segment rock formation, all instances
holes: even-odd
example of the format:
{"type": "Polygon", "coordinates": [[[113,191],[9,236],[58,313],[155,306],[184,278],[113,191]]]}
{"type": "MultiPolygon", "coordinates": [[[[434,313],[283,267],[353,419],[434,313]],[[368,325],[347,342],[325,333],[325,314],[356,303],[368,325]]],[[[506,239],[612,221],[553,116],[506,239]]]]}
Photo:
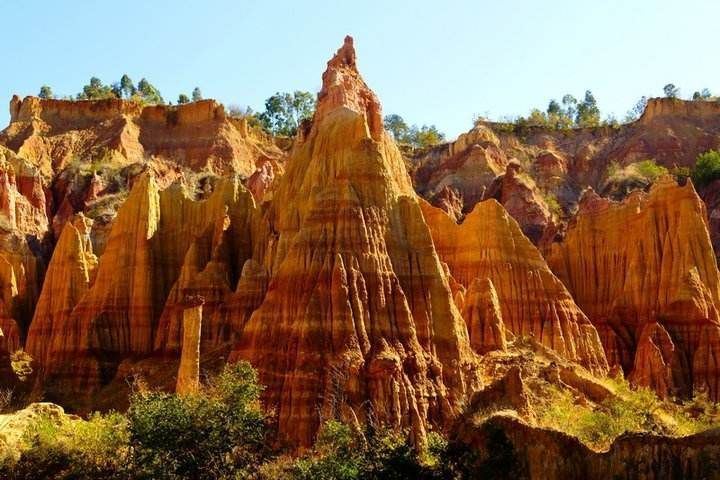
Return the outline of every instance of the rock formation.
{"type": "Polygon", "coordinates": [[[92,222],[79,213],[76,218],[66,224],[56,246],[46,274],[25,345],[25,349],[39,365],[45,365],[52,360],[47,355],[58,346],[55,342],[60,344],[65,343],[62,337],[70,332],[63,331],[74,308],[88,289],[97,265],[97,259],[92,251],[89,234],[92,222]]]}
{"type": "Polygon", "coordinates": [[[46,176],[61,170],[75,159],[93,160],[101,158],[106,162],[118,162],[124,164],[140,162],[145,158],[170,161],[197,171],[205,169],[222,174],[238,173],[249,177],[262,161],[279,157],[279,151],[248,127],[243,120],[228,119],[223,106],[210,99],[172,107],[163,105],[144,106],[133,101],[114,99],[83,101],[53,100],[28,97],[19,101],[16,96],[11,104],[11,125],[0,134],[0,142],[37,165],[46,176]]]}
{"type": "MultiPolygon", "coordinates": [[[[606,192],[608,176],[614,164],[622,168],[639,161],[652,160],[667,168],[694,166],[697,155],[708,150],[720,148],[720,109],[715,102],[693,101],[665,98],[649,99],[645,111],[640,120],[615,127],[604,126],[592,128],[560,129],[552,127],[479,121],[472,129],[454,141],[414,155],[408,160],[413,167],[413,182],[418,192],[434,205],[443,208],[457,218],[469,213],[477,202],[492,196],[500,201],[512,214],[532,241],[544,248],[574,209],[584,188],[588,186],[603,194],[626,192],[606,192]],[[523,183],[535,183],[532,195],[521,185],[506,185],[502,196],[498,195],[498,187],[505,183],[503,179],[506,166],[516,162],[523,166],[523,183]],[[546,225],[543,212],[549,204],[559,217],[546,225]]],[[[711,187],[700,192],[710,207],[711,218],[719,217],[717,188],[711,187]]],[[[712,239],[717,248],[720,244],[720,222],[712,222],[712,239]]]]}
{"type": "Polygon", "coordinates": [[[185,309],[183,313],[183,337],[180,363],[178,369],[176,389],[176,393],[183,395],[197,392],[200,384],[200,345],[202,318],[202,306],[205,300],[200,295],[186,297],[184,303],[185,309]]]}
{"type": "MultiPolygon", "coordinates": [[[[80,388],[86,395],[114,380],[118,366],[125,359],[159,353],[176,357],[180,348],[185,295],[201,294],[207,298],[206,320],[203,324],[203,344],[213,346],[230,340],[228,316],[216,311],[226,292],[229,298],[241,267],[253,253],[251,219],[255,208],[252,197],[235,178],[221,179],[208,199],[197,201],[190,198],[183,184],[175,184],[161,192],[152,174],[139,177],[113,224],[106,247],[86,291],[78,297],[77,292],[64,293],[76,303],[70,311],[65,308],[39,308],[37,328],[33,332],[33,345],[42,345],[45,388],[49,394],[63,398],[80,388]]],[[[77,247],[74,243],[68,269],[57,268],[62,271],[82,270],[77,261],[77,247]]],[[[67,260],[63,249],[56,249],[59,264],[67,260]]],[[[75,394],[72,399],[80,401],[84,396],[75,394]]],[[[80,278],[74,288],[82,289],[80,278]]],[[[49,298],[64,298],[48,293],[49,298]]]]}
{"type": "Polygon", "coordinates": [[[502,316],[502,312],[495,287],[489,277],[483,279],[476,277],[472,282],[466,293],[462,309],[462,315],[466,322],[468,327],[471,345],[476,352],[483,354],[493,350],[504,350],[506,346],[506,331],[502,316]]]}
{"type": "MultiPolygon", "coordinates": [[[[476,280],[489,279],[494,287],[500,307],[503,323],[513,334],[523,336],[532,335],[541,343],[555,350],[564,357],[578,362],[591,369],[601,372],[606,370],[607,364],[596,330],[575,303],[565,287],[550,270],[540,253],[522,233],[517,223],[496,201],[491,199],[477,204],[461,224],[456,224],[441,210],[422,202],[425,220],[430,228],[435,246],[441,259],[448,265],[454,279],[468,287],[476,280]]],[[[463,309],[472,316],[465,320],[470,322],[471,333],[474,328],[475,318],[470,307],[463,309]]]]}
{"type": "Polygon", "coordinates": [[[710,241],[704,205],[689,182],[681,187],[669,176],[654,184],[649,193],[635,192],[621,204],[607,200],[590,191],[583,196],[578,214],[571,224],[564,241],[553,245],[549,263],[558,276],[563,280],[577,302],[597,328],[611,364],[620,365],[629,376],[640,384],[653,387],[664,396],[669,393],[689,395],[694,391],[707,391],[714,400],[719,398],[720,323],[717,308],[720,292],[720,277],[710,241]]]}
{"type": "Polygon", "coordinates": [[[278,184],[265,220],[271,239],[261,258],[271,275],[265,300],[246,322],[235,356],[249,360],[258,369],[268,405],[276,410],[280,437],[294,445],[310,445],[322,419],[339,417],[354,424],[372,416],[379,422],[410,429],[415,440],[422,443],[429,425],[442,426],[458,412],[458,408],[476,381],[466,328],[452,300],[449,286],[434,248],[399,151],[383,128],[379,102],[357,72],[353,41],[349,37],[328,64],[312,124],[301,134],[287,163],[287,171],[278,184]]]}

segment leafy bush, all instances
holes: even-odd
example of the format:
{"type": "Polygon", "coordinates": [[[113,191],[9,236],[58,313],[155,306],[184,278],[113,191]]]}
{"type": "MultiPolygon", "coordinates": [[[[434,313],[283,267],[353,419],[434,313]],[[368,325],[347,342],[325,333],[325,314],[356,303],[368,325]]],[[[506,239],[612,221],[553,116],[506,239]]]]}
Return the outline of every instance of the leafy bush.
{"type": "Polygon", "coordinates": [[[249,474],[256,469],[263,455],[267,427],[266,416],[260,407],[259,398],[261,389],[258,385],[255,371],[245,362],[227,365],[220,376],[209,386],[195,395],[181,396],[159,392],[142,392],[133,395],[128,415],[129,442],[133,452],[133,462],[138,478],[168,479],[181,478],[229,478],[233,475],[243,476],[249,474]]]}
{"type": "MultiPolygon", "coordinates": [[[[407,436],[400,432],[384,428],[375,429],[371,426],[360,432],[341,422],[329,421],[320,430],[316,444],[310,452],[294,460],[283,458],[263,468],[263,477],[275,480],[279,478],[299,480],[333,480],[430,478],[434,471],[432,466],[424,465],[417,453],[410,443],[407,436]]],[[[445,444],[436,438],[431,437],[436,450],[443,449],[445,444]]],[[[437,451],[432,451],[435,456],[437,451]]]]}
{"type": "Polygon", "coordinates": [[[648,181],[653,182],[659,177],[663,175],[668,173],[668,170],[664,167],[656,164],[655,160],[642,160],[634,164],[637,171],[641,176],[645,177],[648,181]]]}
{"type": "Polygon", "coordinates": [[[715,180],[720,178],[720,152],[714,150],[710,150],[699,155],[697,158],[695,166],[692,171],[691,176],[694,183],[699,187],[704,186],[715,180]]]}
{"type": "Polygon", "coordinates": [[[2,472],[4,478],[21,480],[42,478],[67,479],[124,478],[126,473],[124,467],[128,456],[126,420],[123,415],[115,413],[105,415],[95,414],[85,421],[52,418],[48,416],[41,416],[26,432],[20,458],[16,462],[9,461],[2,472]]]}
{"type": "Polygon", "coordinates": [[[654,182],[661,176],[668,173],[667,168],[659,165],[653,159],[647,159],[632,163],[623,167],[616,161],[611,162],[606,171],[605,178],[606,183],[615,183],[619,184],[626,183],[632,183],[649,184],[654,182]]]}

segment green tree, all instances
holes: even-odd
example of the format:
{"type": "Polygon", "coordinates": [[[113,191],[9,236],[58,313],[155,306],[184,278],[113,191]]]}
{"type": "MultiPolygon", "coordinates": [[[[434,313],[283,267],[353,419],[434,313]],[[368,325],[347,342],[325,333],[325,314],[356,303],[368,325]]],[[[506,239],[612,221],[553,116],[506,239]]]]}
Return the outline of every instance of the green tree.
{"type": "Polygon", "coordinates": [[[427,148],[439,144],[445,140],[445,135],[439,131],[435,125],[429,125],[431,126],[424,125],[419,128],[414,125],[409,130],[408,137],[409,143],[418,148],[427,148]]]}
{"type": "Polygon", "coordinates": [[[394,114],[384,116],[384,126],[387,131],[391,133],[396,142],[401,143],[409,143],[409,127],[400,115],[394,114]]]}
{"type": "Polygon", "coordinates": [[[625,117],[625,122],[628,123],[632,122],[640,118],[640,117],[644,112],[647,105],[648,100],[646,96],[642,96],[638,101],[633,107],[632,109],[628,111],[625,117]]]}
{"type": "Polygon", "coordinates": [[[669,98],[678,98],[680,93],[679,89],[674,85],[674,84],[671,83],[667,84],[663,87],[663,91],[666,97],[669,98]]]}
{"type": "Polygon", "coordinates": [[[706,101],[711,99],[712,95],[709,89],[705,88],[700,91],[695,91],[693,95],[693,100],[696,101],[706,101]]]}
{"type": "Polygon", "coordinates": [[[192,101],[195,102],[202,100],[203,98],[201,91],[199,88],[200,87],[195,87],[192,92],[192,101]]]}
{"type": "Polygon", "coordinates": [[[111,86],[104,85],[100,79],[96,77],[91,77],[89,83],[83,87],[83,91],[77,95],[77,100],[94,100],[110,98],[115,98],[116,96],[111,86]]]}
{"type": "Polygon", "coordinates": [[[296,91],[292,93],[277,93],[266,100],[265,105],[265,111],[258,115],[258,118],[265,129],[275,135],[290,136],[295,135],[300,124],[304,120],[312,117],[315,109],[315,99],[313,95],[308,92],[302,91],[296,91]]]}
{"type": "Polygon", "coordinates": [[[185,94],[180,94],[178,97],[177,103],[180,104],[185,104],[190,102],[190,98],[185,94]]]}
{"type": "Polygon", "coordinates": [[[691,177],[695,185],[699,187],[705,186],[715,180],[720,179],[720,152],[714,150],[710,150],[701,154],[697,157],[695,166],[691,173],[691,177]]]}
{"type": "Polygon", "coordinates": [[[160,93],[161,92],[143,77],[138,83],[137,87],[137,91],[141,98],[144,103],[149,104],[164,104],[164,101],[160,93]]]}
{"type": "Polygon", "coordinates": [[[564,116],[572,120],[576,118],[577,107],[578,103],[577,99],[573,95],[567,94],[562,98],[563,112],[564,116]]]}
{"type": "Polygon", "coordinates": [[[127,74],[123,74],[120,80],[120,90],[124,98],[130,98],[136,94],[137,90],[133,82],[127,74]]]}
{"type": "Polygon", "coordinates": [[[51,87],[47,86],[48,85],[43,85],[40,89],[38,96],[41,98],[46,99],[50,99],[54,98],[54,96],[51,87]]]}
{"type": "Polygon", "coordinates": [[[595,98],[590,90],[586,90],[584,100],[577,105],[576,124],[580,127],[595,127],[599,125],[600,121],[600,112],[595,98]]]}
{"type": "Polygon", "coordinates": [[[560,105],[556,100],[552,99],[549,103],[546,112],[549,116],[552,115],[559,115],[563,112],[560,105]]]}

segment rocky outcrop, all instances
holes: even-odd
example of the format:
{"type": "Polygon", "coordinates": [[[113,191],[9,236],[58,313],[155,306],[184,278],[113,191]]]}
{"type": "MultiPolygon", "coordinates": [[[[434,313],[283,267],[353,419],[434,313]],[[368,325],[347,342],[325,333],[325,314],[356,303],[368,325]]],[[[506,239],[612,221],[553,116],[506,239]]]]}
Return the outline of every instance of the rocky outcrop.
{"type": "Polygon", "coordinates": [[[97,265],[97,259],[93,253],[89,235],[92,222],[80,214],[71,221],[66,224],[56,246],[46,274],[25,345],[25,349],[39,365],[46,365],[54,360],[48,357],[50,352],[66,341],[62,339],[68,332],[63,331],[74,308],[88,289],[97,265]]]}
{"type": "Polygon", "coordinates": [[[502,316],[502,312],[495,287],[489,278],[480,279],[476,277],[471,284],[466,293],[462,308],[462,315],[466,322],[468,327],[471,345],[476,352],[483,354],[493,350],[506,350],[506,331],[502,316]]]}
{"type": "Polygon", "coordinates": [[[148,158],[163,159],[197,171],[204,169],[223,174],[237,173],[250,176],[261,161],[280,156],[280,152],[258,134],[227,118],[224,107],[213,100],[205,100],[177,106],[154,105],[145,107],[133,101],[114,99],[87,101],[54,100],[27,97],[11,104],[11,125],[0,134],[0,142],[36,164],[47,175],[57,172],[74,159],[94,160],[102,158],[105,162],[136,163],[148,158]]]}
{"type": "Polygon", "coordinates": [[[441,259],[448,265],[454,279],[466,286],[470,286],[476,279],[489,279],[494,287],[500,307],[503,322],[509,331],[518,336],[534,336],[540,343],[553,349],[566,358],[580,363],[591,369],[601,372],[606,370],[607,364],[596,330],[575,303],[565,287],[550,270],[539,252],[523,234],[515,220],[494,200],[487,200],[476,205],[461,224],[456,224],[444,212],[425,203],[422,204],[424,216],[432,235],[435,247],[441,259]]]}
{"type": "Polygon", "coordinates": [[[498,176],[496,180],[485,193],[485,198],[496,198],[508,212],[519,224],[524,234],[536,245],[542,246],[549,243],[558,229],[556,222],[556,212],[553,212],[545,199],[541,194],[535,183],[529,175],[523,172],[522,166],[516,162],[509,162],[505,174],[498,176]]]}
{"type": "Polygon", "coordinates": [[[46,210],[48,205],[39,172],[32,165],[0,145],[0,290],[5,329],[10,338],[25,337],[40,291],[45,262],[44,258],[48,247],[47,236],[49,228],[46,210]]]}
{"type": "Polygon", "coordinates": [[[695,391],[705,391],[718,400],[718,368],[720,328],[717,307],[720,290],[718,270],[710,241],[704,206],[690,183],[680,186],[669,176],[655,183],[648,194],[635,192],[621,204],[604,199],[589,191],[584,195],[577,215],[562,242],[554,245],[548,262],[598,330],[610,363],[620,365],[629,376],[640,384],[655,387],[658,392],[688,395],[695,391]]]}
{"type": "Polygon", "coordinates": [[[720,469],[720,464],[717,460],[720,450],[720,431],[716,429],[686,437],[678,438],[642,433],[627,433],[615,440],[607,451],[597,452],[590,449],[575,438],[555,430],[530,426],[524,421],[508,413],[500,413],[480,422],[465,418],[456,428],[449,448],[451,456],[463,467],[462,478],[533,479],[559,480],[572,478],[595,479],[665,479],[669,478],[700,479],[716,478],[720,469]]]}
{"type": "MultiPolygon", "coordinates": [[[[252,197],[235,178],[222,179],[207,199],[198,201],[191,199],[183,184],[176,184],[161,191],[152,175],[147,174],[140,177],[113,224],[104,253],[99,260],[94,278],[68,314],[67,309],[50,310],[44,323],[55,325],[51,337],[37,342],[46,346],[43,383],[48,394],[61,399],[74,392],[71,399],[78,402],[114,380],[119,364],[128,358],[141,358],[158,353],[176,358],[180,350],[184,299],[188,295],[200,294],[208,298],[203,326],[203,341],[206,346],[229,341],[229,334],[217,334],[227,330],[228,318],[216,312],[225,292],[231,294],[241,267],[253,253],[251,220],[255,206],[252,197]]],[[[41,321],[37,326],[39,337],[43,335],[41,321]]],[[[76,288],[82,288],[79,279],[76,288]]]]}
{"type": "MultiPolygon", "coordinates": [[[[536,185],[540,200],[533,199],[524,188],[507,188],[503,200],[494,195],[510,211],[534,243],[545,247],[544,239],[554,236],[553,227],[541,235],[536,233],[543,224],[540,213],[550,200],[553,212],[560,215],[554,222],[561,232],[568,213],[573,212],[584,188],[589,186],[599,192],[623,196],[630,192],[628,187],[642,187],[644,182],[622,180],[608,184],[609,174],[615,164],[622,169],[638,161],[653,160],[666,168],[694,166],[698,154],[720,147],[720,110],[716,102],[693,101],[665,98],[649,99],[644,113],[638,121],[614,127],[559,129],[549,127],[481,121],[455,141],[416,154],[408,160],[413,167],[413,182],[418,192],[435,206],[439,206],[458,218],[456,212],[469,213],[477,202],[488,197],[488,191],[499,186],[506,166],[514,159],[523,165],[525,176],[536,185]],[[453,193],[454,201],[448,202],[448,191],[453,193]]],[[[717,207],[717,194],[710,188],[703,192],[712,213],[717,207]]],[[[720,238],[720,222],[712,222],[712,235],[716,247],[720,238]]]]}
{"type": "Polygon", "coordinates": [[[436,253],[399,151],[382,127],[380,104],[358,72],[351,37],[328,63],[314,118],[298,140],[287,163],[287,172],[280,180],[264,220],[270,239],[260,258],[270,275],[267,296],[247,321],[234,357],[247,359],[258,369],[261,382],[266,385],[265,401],[276,412],[280,437],[293,445],[309,446],[323,419],[339,417],[354,424],[371,416],[381,423],[409,429],[415,442],[423,443],[428,425],[444,426],[454,415],[477,381],[466,328],[452,300],[448,282],[436,253]]]}
{"type": "Polygon", "coordinates": [[[183,313],[183,338],[180,362],[178,369],[176,389],[176,393],[183,395],[192,394],[198,391],[200,384],[200,345],[202,318],[202,306],[204,302],[204,298],[197,296],[187,296],[184,303],[185,309],[183,313]]]}

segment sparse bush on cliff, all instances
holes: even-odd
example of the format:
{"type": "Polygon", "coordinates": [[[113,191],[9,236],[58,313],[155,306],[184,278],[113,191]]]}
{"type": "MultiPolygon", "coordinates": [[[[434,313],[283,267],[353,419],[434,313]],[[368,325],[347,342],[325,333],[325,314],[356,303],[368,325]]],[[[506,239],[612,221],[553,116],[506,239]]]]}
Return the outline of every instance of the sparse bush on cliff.
{"type": "Polygon", "coordinates": [[[711,150],[698,155],[695,166],[692,171],[691,177],[696,186],[701,187],[706,185],[715,180],[720,179],[720,152],[713,150],[711,150]]]}
{"type": "Polygon", "coordinates": [[[638,173],[649,181],[654,182],[657,178],[669,172],[666,168],[657,164],[655,160],[650,159],[644,160],[634,163],[635,167],[638,173]]]}
{"type": "Polygon", "coordinates": [[[652,159],[646,159],[623,166],[614,161],[610,163],[606,170],[604,184],[607,186],[613,184],[621,187],[625,194],[633,188],[646,186],[654,182],[661,176],[668,173],[668,169],[658,164],[652,159]]]}

